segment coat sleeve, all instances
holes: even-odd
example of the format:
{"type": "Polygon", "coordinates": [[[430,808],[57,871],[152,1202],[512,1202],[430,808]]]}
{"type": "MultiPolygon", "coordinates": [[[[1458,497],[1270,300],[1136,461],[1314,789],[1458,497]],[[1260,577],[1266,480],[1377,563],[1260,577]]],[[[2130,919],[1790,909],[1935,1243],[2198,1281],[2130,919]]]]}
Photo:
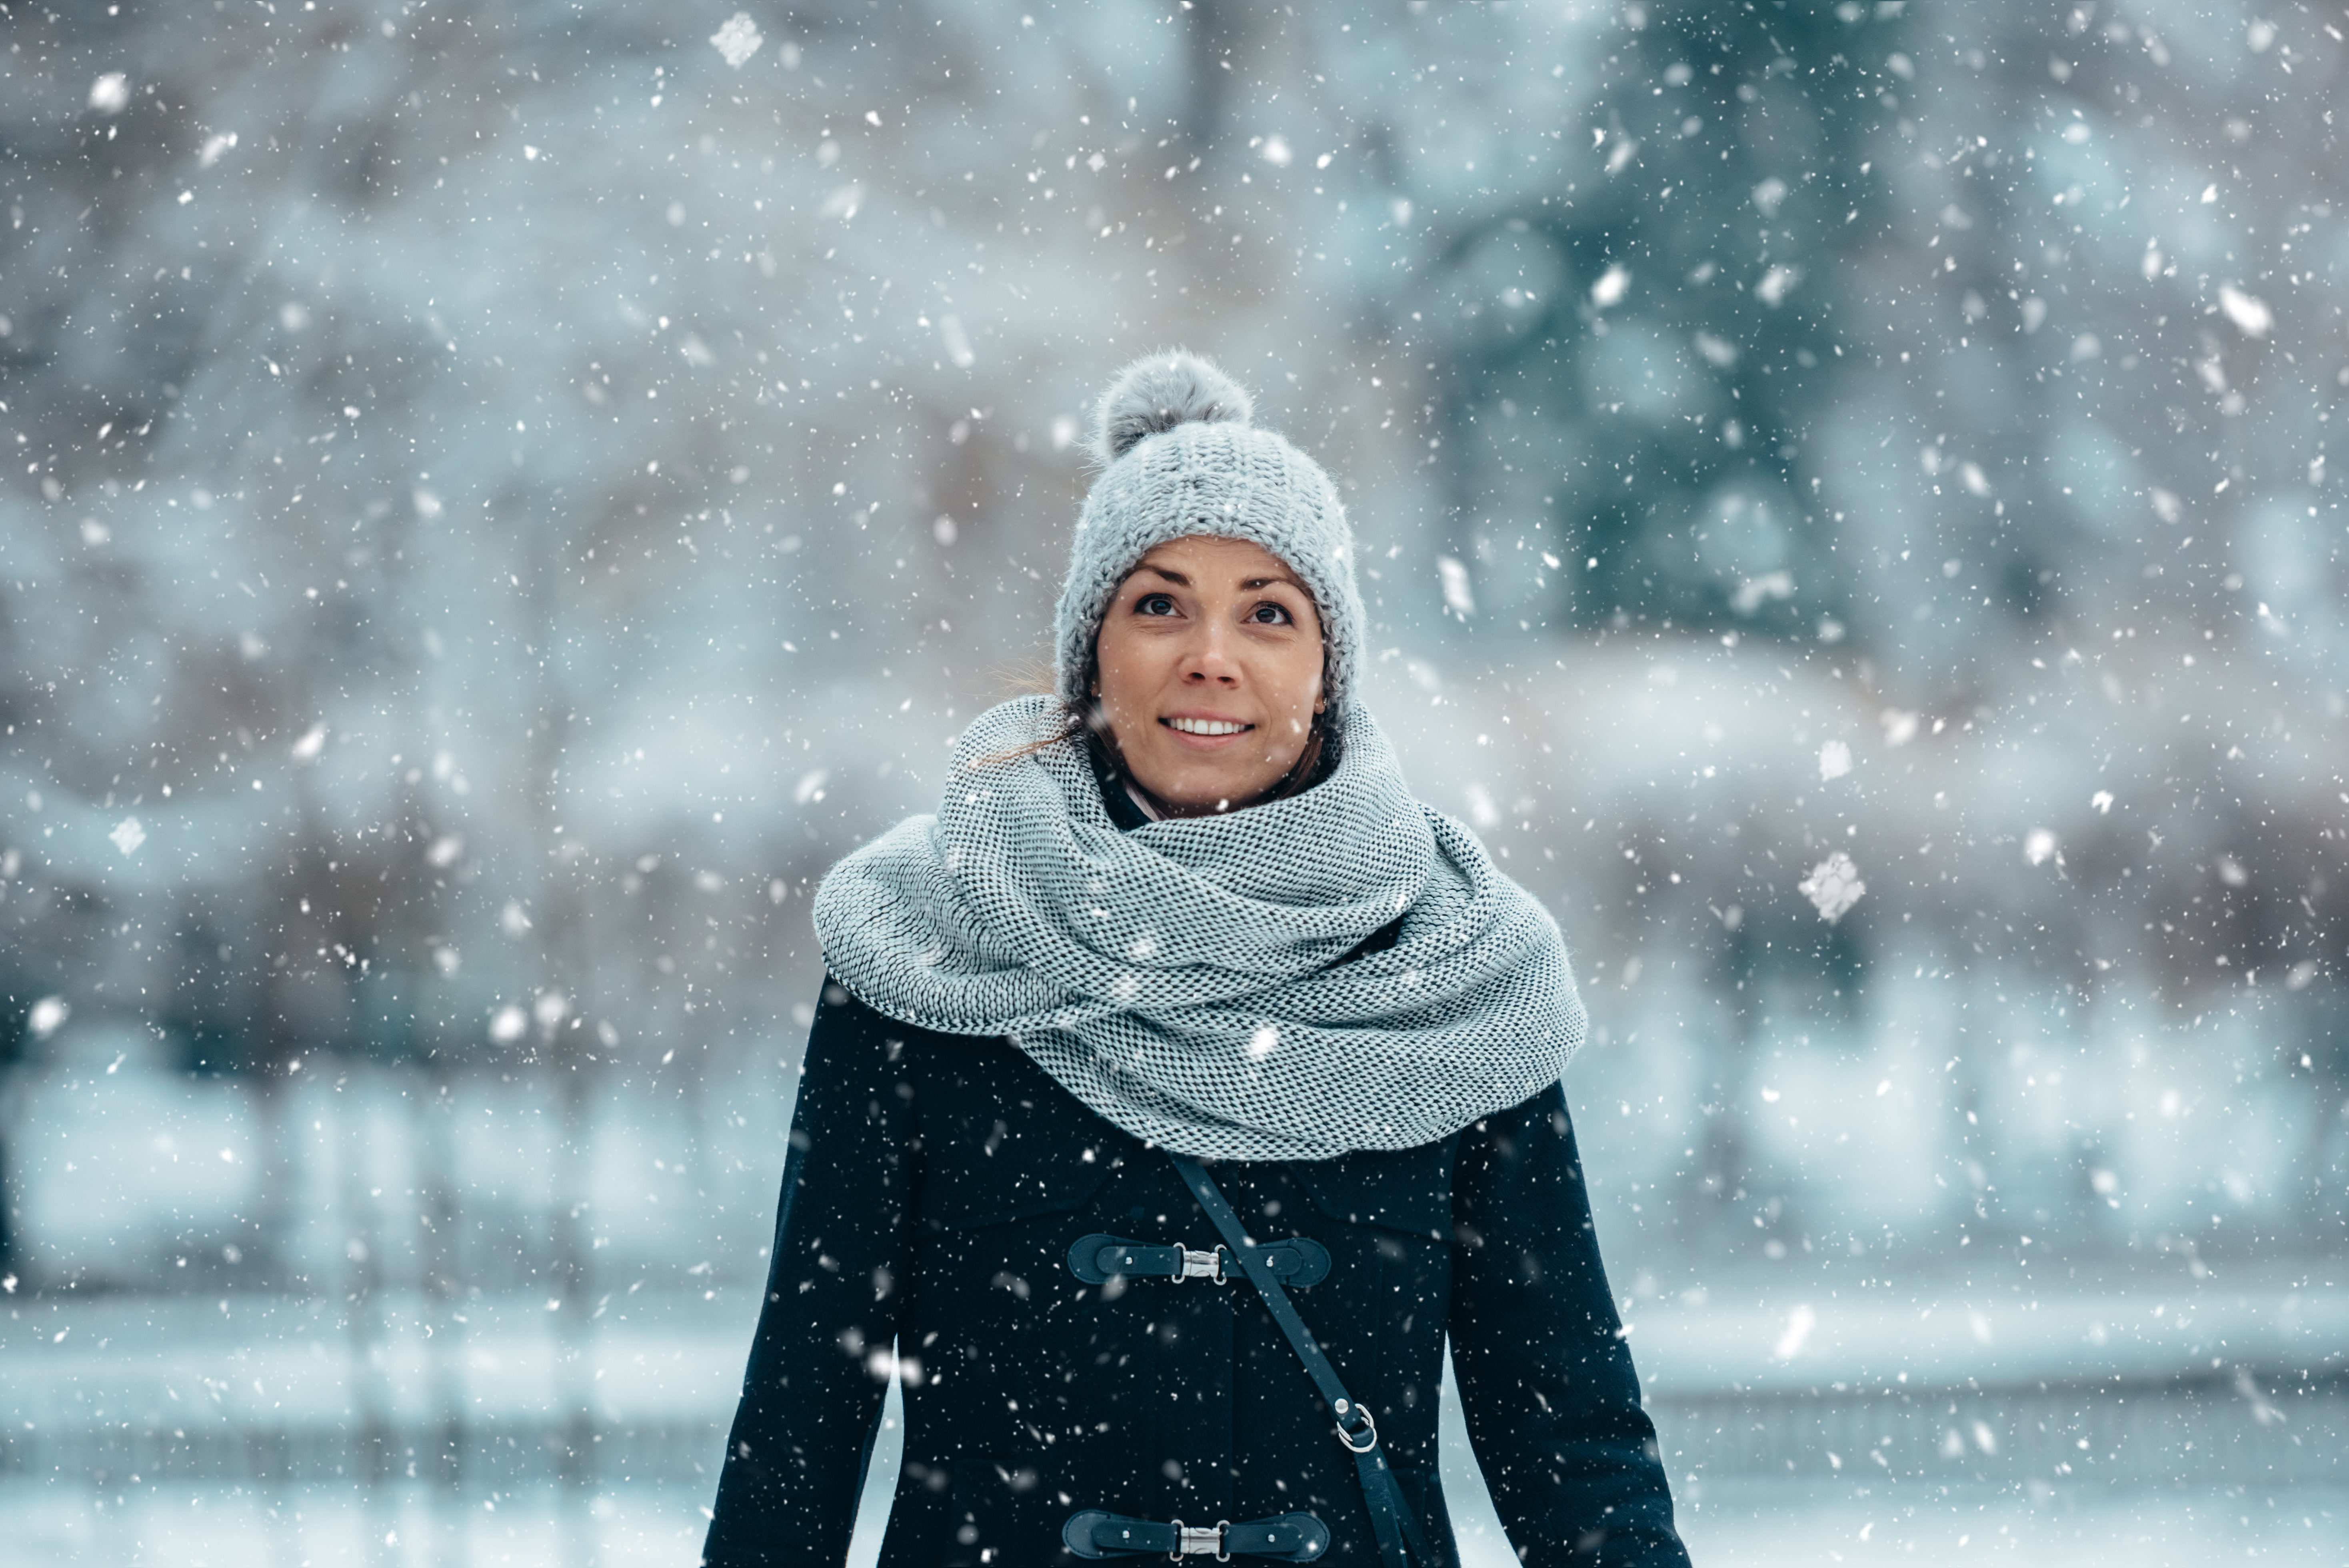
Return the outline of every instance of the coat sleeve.
{"type": "Polygon", "coordinates": [[[1684,1568],[1689,1561],[1673,1528],[1668,1482],[1601,1263],[1573,1132],[1561,1088],[1555,1086],[1516,1109],[1495,1114],[1464,1132],[1454,1171],[1454,1292],[1448,1326],[1465,1425],[1508,1539],[1527,1568],[1684,1568]]]}
{"type": "Polygon", "coordinates": [[[918,1179],[910,1086],[892,1026],[827,980],[804,1056],[781,1193],[771,1274],[720,1477],[702,1562],[715,1568],[844,1561],[878,1422],[909,1264],[912,1186],[918,1179]]]}

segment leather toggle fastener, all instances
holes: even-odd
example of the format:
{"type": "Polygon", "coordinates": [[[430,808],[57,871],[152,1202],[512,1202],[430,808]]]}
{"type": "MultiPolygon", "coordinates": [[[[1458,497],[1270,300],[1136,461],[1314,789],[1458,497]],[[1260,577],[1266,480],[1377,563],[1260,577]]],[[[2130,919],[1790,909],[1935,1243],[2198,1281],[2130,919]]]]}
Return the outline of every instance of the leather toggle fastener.
{"type": "MultiPolygon", "coordinates": [[[[1143,1243],[1104,1233],[1092,1233],[1080,1237],[1068,1250],[1067,1265],[1073,1275],[1089,1284],[1102,1284],[1112,1277],[1211,1280],[1221,1284],[1244,1272],[1239,1256],[1228,1245],[1203,1251],[1173,1244],[1143,1243]]],[[[1249,1245],[1246,1250],[1286,1285],[1303,1289],[1327,1278],[1331,1264],[1327,1249],[1309,1237],[1292,1237],[1277,1243],[1249,1245]]]]}
{"type": "Polygon", "coordinates": [[[1237,1556],[1297,1563],[1315,1562],[1326,1553],[1332,1538],[1327,1526],[1310,1513],[1294,1512],[1235,1523],[1226,1521],[1211,1527],[1189,1526],[1179,1521],[1148,1521],[1092,1509],[1071,1514],[1061,1530],[1063,1542],[1071,1554],[1085,1559],[1164,1554],[1176,1562],[1189,1556],[1212,1556],[1220,1563],[1237,1556]]]}

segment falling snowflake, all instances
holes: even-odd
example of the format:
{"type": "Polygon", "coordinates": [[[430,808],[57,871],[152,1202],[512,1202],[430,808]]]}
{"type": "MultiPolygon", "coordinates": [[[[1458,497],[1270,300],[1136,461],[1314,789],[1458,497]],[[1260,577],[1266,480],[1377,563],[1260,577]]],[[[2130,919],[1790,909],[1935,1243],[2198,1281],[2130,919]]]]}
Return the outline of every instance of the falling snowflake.
{"type": "Polygon", "coordinates": [[[1829,781],[1848,774],[1852,768],[1852,754],[1848,744],[1841,740],[1831,739],[1822,745],[1818,757],[1818,769],[1822,781],[1829,781]]]}
{"type": "MultiPolygon", "coordinates": [[[[975,363],[976,356],[972,344],[963,325],[956,315],[948,314],[941,316],[938,325],[942,343],[951,361],[959,368],[968,369],[975,363]]],[[[854,209],[852,203],[847,210],[847,215],[853,216],[854,209]]]]}
{"type": "Polygon", "coordinates": [[[1799,267],[1783,264],[1773,264],[1754,285],[1754,294],[1766,305],[1776,307],[1800,281],[1804,273],[1799,267]]]}
{"type": "Polygon", "coordinates": [[[1448,609],[1464,621],[1475,614],[1475,604],[1468,570],[1464,562],[1451,556],[1439,557],[1436,564],[1443,593],[1448,609]]]}
{"type": "Polygon", "coordinates": [[[1791,599],[1795,591],[1795,583],[1790,573],[1781,568],[1742,582],[1731,597],[1732,608],[1740,615],[1752,615],[1769,601],[1791,599]]]}
{"type": "Polygon", "coordinates": [[[761,46],[763,39],[753,19],[747,11],[737,11],[709,39],[730,67],[740,68],[761,46]]]}
{"type": "Polygon", "coordinates": [[[36,1037],[45,1038],[56,1032],[70,1015],[70,1006],[60,997],[51,995],[41,998],[35,1003],[28,1015],[27,1025],[36,1037]]]}
{"type": "Polygon", "coordinates": [[[2030,830],[2025,839],[2023,851],[2027,863],[2035,866],[2044,863],[2055,854],[2057,848],[2057,836],[2051,830],[2042,827],[2030,830]]]}
{"type": "Polygon", "coordinates": [[[1772,1351],[1774,1358],[1782,1361],[1791,1361],[1801,1353],[1817,1322],[1816,1311],[1808,1305],[1799,1305],[1794,1308],[1772,1351]]]}
{"type": "Polygon", "coordinates": [[[134,853],[145,841],[147,835],[143,827],[135,817],[127,817],[109,833],[109,839],[126,857],[134,853]]]}
{"type": "Polygon", "coordinates": [[[1251,1060],[1261,1062],[1278,1046],[1279,1031],[1276,1025],[1267,1024],[1254,1031],[1246,1047],[1247,1054],[1251,1060]]]}
{"type": "Polygon", "coordinates": [[[1851,908],[1866,892],[1866,886],[1848,854],[1837,850],[1815,867],[1809,876],[1798,884],[1799,891],[1810,899],[1823,918],[1832,923],[1851,908]]]}
{"type": "Polygon", "coordinates": [[[2223,284],[2219,292],[2220,305],[2228,319],[2247,335],[2255,338],[2264,337],[2274,326],[2273,313],[2263,301],[2223,284]]]}

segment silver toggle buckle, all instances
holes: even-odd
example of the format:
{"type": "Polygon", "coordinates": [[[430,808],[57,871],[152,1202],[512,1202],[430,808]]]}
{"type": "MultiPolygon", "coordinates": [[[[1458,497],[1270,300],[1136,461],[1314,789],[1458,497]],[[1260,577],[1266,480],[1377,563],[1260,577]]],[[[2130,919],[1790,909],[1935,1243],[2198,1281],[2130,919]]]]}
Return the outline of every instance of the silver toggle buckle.
{"type": "Polygon", "coordinates": [[[1181,1268],[1174,1277],[1177,1279],[1209,1278],[1219,1284],[1225,1283],[1224,1254],[1221,1249],[1207,1251],[1181,1248],[1181,1268]]]}
{"type": "Polygon", "coordinates": [[[1228,1527],[1228,1520],[1211,1527],[1189,1527],[1177,1520],[1171,1522],[1177,1534],[1177,1545],[1169,1553],[1170,1560],[1178,1560],[1186,1555],[1212,1555],[1221,1562],[1229,1560],[1230,1555],[1224,1546],[1225,1533],[1228,1527]]]}

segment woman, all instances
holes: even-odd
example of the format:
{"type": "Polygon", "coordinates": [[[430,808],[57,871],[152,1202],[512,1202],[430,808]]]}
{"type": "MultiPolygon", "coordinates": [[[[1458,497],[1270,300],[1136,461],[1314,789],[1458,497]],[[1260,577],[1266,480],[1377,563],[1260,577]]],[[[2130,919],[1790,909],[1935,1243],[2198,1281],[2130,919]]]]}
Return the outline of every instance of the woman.
{"type": "Polygon", "coordinates": [[[938,816],[914,818],[840,863],[820,890],[814,919],[831,972],[804,1057],[768,1292],[705,1549],[709,1564],[842,1563],[891,1371],[905,1384],[905,1460],[880,1558],[884,1566],[1060,1563],[1152,1553],[1435,1568],[1456,1561],[1437,1472],[1438,1387],[1448,1336],[1468,1429],[1513,1546],[1526,1563],[1682,1564],[1664,1477],[1599,1256],[1558,1075],[1584,1027],[1557,926],[1457,823],[1414,801],[1354,687],[1365,634],[1348,524],[1327,475],[1278,435],[1250,427],[1247,395],[1205,361],[1176,354],[1131,366],[1103,399],[1096,452],[1105,466],[1082,511],[1057,614],[1056,698],[1021,698],[980,716],[961,739],[938,816]]]}

